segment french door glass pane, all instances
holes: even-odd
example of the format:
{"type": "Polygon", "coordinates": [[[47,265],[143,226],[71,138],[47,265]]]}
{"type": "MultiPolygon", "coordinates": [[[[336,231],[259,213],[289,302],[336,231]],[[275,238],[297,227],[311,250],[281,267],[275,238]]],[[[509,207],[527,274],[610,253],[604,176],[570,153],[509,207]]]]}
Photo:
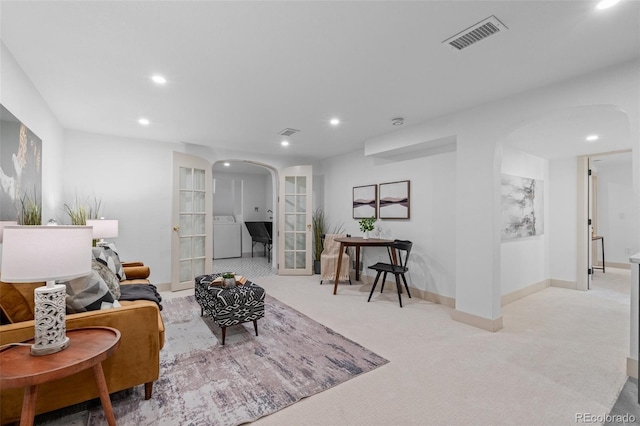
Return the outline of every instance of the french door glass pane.
{"type": "Polygon", "coordinates": [[[196,235],[204,235],[205,233],[205,215],[201,214],[202,215],[194,215],[193,218],[193,234],[196,235]]]}
{"type": "Polygon", "coordinates": [[[194,237],[193,240],[193,256],[196,257],[203,257],[205,254],[205,238],[203,237],[194,237]]]}
{"type": "Polygon", "coordinates": [[[300,194],[305,194],[306,192],[306,177],[302,176],[298,176],[296,180],[296,189],[295,193],[300,194]]]}
{"type": "Polygon", "coordinates": [[[296,236],[296,250],[303,251],[303,253],[306,247],[306,233],[297,233],[296,236]]]}
{"type": "Polygon", "coordinates": [[[180,238],[180,258],[183,259],[187,259],[192,257],[191,242],[191,238],[189,237],[185,237],[187,238],[180,238]]]}
{"type": "Polygon", "coordinates": [[[296,222],[297,215],[294,215],[289,214],[285,215],[285,231],[293,231],[295,230],[296,222]]]}
{"type": "Polygon", "coordinates": [[[191,265],[191,260],[183,260],[181,261],[180,262],[180,281],[187,281],[191,279],[191,274],[192,270],[191,265]]]}
{"type": "Polygon", "coordinates": [[[294,244],[294,233],[286,233],[285,236],[285,250],[294,250],[295,245],[294,244]]]}
{"type": "Polygon", "coordinates": [[[191,212],[193,207],[193,200],[192,198],[193,196],[191,191],[180,191],[180,212],[191,212]]]}
{"type": "Polygon", "coordinates": [[[306,211],[306,196],[304,195],[298,195],[296,198],[296,212],[303,213],[307,212],[306,211]]]}
{"type": "Polygon", "coordinates": [[[205,212],[205,193],[203,192],[195,192],[193,193],[194,199],[194,212],[203,213],[205,212]]]}
{"type": "Polygon", "coordinates": [[[296,182],[295,176],[289,176],[285,178],[285,194],[295,194],[295,180],[296,182]]]}
{"type": "Polygon", "coordinates": [[[187,236],[192,235],[192,216],[187,214],[181,214],[180,217],[180,231],[182,236],[187,236]]]}
{"type": "Polygon", "coordinates": [[[296,269],[305,269],[306,267],[306,256],[304,251],[302,252],[296,252],[296,269]]]}
{"type": "Polygon", "coordinates": [[[284,257],[285,255],[285,269],[294,269],[295,261],[294,262],[295,257],[294,252],[285,252],[284,257]]]}
{"type": "Polygon", "coordinates": [[[180,173],[179,171],[180,178],[179,189],[188,189],[188,190],[192,189],[192,170],[193,169],[180,167],[180,173]]]}
{"type": "Polygon", "coordinates": [[[194,259],[193,264],[193,275],[194,277],[205,274],[204,269],[205,271],[205,263],[204,259],[194,259]]]}
{"type": "Polygon", "coordinates": [[[201,191],[205,191],[205,170],[198,169],[194,169],[194,185],[193,189],[201,191]]]}
{"type": "Polygon", "coordinates": [[[295,206],[296,198],[295,196],[285,196],[285,211],[286,213],[295,212],[296,210],[295,206]]]}
{"type": "Polygon", "coordinates": [[[306,216],[304,215],[295,215],[296,221],[296,226],[295,230],[300,232],[305,231],[306,223],[306,216]]]}

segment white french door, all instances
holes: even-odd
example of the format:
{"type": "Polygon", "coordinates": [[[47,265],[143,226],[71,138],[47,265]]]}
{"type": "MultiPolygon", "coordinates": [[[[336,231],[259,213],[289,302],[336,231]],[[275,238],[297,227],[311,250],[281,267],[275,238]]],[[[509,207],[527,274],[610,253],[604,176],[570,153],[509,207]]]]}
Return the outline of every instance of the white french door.
{"type": "Polygon", "coordinates": [[[173,156],[173,220],[172,245],[172,278],[171,287],[172,291],[194,288],[194,277],[211,272],[213,252],[212,241],[212,215],[211,166],[207,160],[174,151],[173,156]]]}
{"type": "Polygon", "coordinates": [[[278,274],[283,275],[312,275],[312,165],[290,167],[280,172],[279,193],[279,215],[278,274]]]}

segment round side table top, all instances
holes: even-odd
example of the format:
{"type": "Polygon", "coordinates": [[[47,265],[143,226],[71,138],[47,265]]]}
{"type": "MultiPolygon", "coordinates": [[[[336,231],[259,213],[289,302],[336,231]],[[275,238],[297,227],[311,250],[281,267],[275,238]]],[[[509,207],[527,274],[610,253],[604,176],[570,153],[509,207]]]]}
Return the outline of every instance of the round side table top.
{"type": "Polygon", "coordinates": [[[107,327],[86,327],[67,331],[66,333],[70,340],[69,347],[57,353],[40,356],[34,356],[30,354],[30,346],[13,346],[0,352],[0,389],[8,389],[33,386],[68,376],[89,368],[106,359],[119,347],[121,334],[119,330],[107,327]]]}

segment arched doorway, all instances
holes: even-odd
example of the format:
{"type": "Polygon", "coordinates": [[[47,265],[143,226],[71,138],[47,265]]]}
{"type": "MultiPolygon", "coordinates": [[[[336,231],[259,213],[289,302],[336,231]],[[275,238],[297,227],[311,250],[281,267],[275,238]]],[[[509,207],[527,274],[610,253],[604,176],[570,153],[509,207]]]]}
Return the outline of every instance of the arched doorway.
{"type": "MultiPolygon", "coordinates": [[[[227,265],[230,259],[254,259],[256,263],[260,261],[260,269],[264,274],[264,267],[268,264],[269,270],[274,271],[275,259],[269,255],[267,248],[259,244],[253,246],[251,237],[244,222],[263,222],[277,235],[277,170],[269,165],[243,160],[230,159],[217,161],[212,165],[213,191],[213,242],[214,246],[213,255],[214,271],[220,269],[216,264],[227,265]]],[[[271,253],[276,249],[277,239],[274,239],[271,253]]]]}

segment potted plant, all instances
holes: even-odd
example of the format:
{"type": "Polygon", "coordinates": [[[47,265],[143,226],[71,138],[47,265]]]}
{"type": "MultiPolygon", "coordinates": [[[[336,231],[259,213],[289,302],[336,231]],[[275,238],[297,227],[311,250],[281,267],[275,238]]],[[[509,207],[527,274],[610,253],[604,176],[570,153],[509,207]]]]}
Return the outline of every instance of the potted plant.
{"type": "Polygon", "coordinates": [[[230,272],[225,272],[222,276],[223,280],[223,283],[222,287],[227,289],[234,288],[236,285],[235,274],[230,272]]]}
{"type": "Polygon", "coordinates": [[[18,216],[18,221],[20,225],[42,225],[42,213],[40,208],[37,202],[37,196],[34,188],[34,201],[26,194],[20,199],[20,210],[18,216]]]}
{"type": "Polygon", "coordinates": [[[374,225],[377,219],[373,216],[369,218],[364,218],[359,221],[359,225],[360,229],[364,234],[363,238],[367,240],[369,236],[369,232],[374,230],[374,225]]]}
{"type": "Polygon", "coordinates": [[[322,209],[316,209],[313,213],[312,217],[313,235],[313,246],[314,268],[314,274],[320,274],[320,267],[321,254],[323,250],[323,246],[322,235],[326,233],[327,226],[326,221],[326,217],[322,209]]]}

